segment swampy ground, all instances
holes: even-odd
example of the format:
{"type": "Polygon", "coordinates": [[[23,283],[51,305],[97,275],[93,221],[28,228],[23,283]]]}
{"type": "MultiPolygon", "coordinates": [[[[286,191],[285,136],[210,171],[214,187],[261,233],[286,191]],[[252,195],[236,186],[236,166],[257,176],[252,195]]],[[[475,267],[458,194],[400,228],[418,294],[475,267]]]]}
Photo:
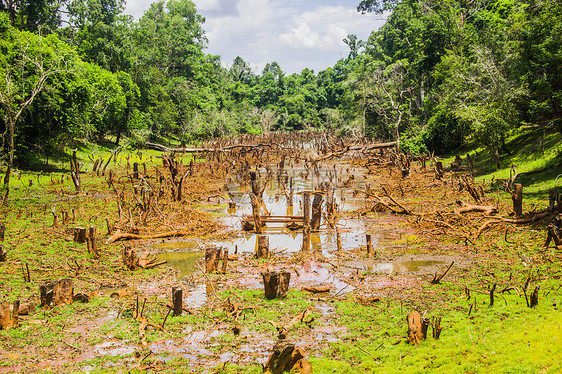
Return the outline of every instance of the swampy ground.
{"type": "MultiPolygon", "coordinates": [[[[288,325],[287,339],[303,349],[314,373],[414,372],[503,373],[553,373],[562,371],[561,250],[554,247],[545,248],[546,228],[557,213],[520,225],[496,218],[510,219],[511,195],[502,188],[501,176],[484,169],[489,162],[474,155],[476,170],[469,171],[466,163],[455,169],[453,158],[444,159],[445,177],[436,179],[433,160],[411,160],[410,174],[404,178],[389,156],[351,152],[318,161],[327,152],[315,154],[293,139],[292,148],[251,154],[175,154],[182,171],[192,167],[183,184],[183,199],[176,201],[170,197],[167,170],[158,151],[121,152],[109,165],[104,175],[92,171],[92,164],[83,156],[82,193],[76,193],[66,170],[18,173],[15,179],[8,206],[4,207],[6,262],[0,262],[0,302],[35,303],[35,310],[19,317],[19,326],[0,331],[0,372],[171,372],[260,373],[278,339],[278,328],[288,325]],[[303,230],[290,231],[279,224],[270,224],[261,235],[268,235],[271,255],[265,259],[254,258],[258,234],[241,230],[241,219],[252,211],[243,167],[258,171],[264,184],[264,203],[272,215],[302,215],[302,190],[315,190],[324,182],[330,181],[339,208],[331,224],[324,215],[320,229],[303,249],[303,230]],[[40,308],[39,285],[62,278],[72,278],[75,293],[87,293],[90,302],[40,308]],[[414,346],[408,342],[406,315],[415,310],[432,321],[441,317],[441,336],[434,340],[430,326],[427,339],[414,346]],[[289,290],[285,298],[268,300],[264,296],[262,273],[271,269],[291,273],[289,290]],[[121,251],[131,245],[138,254],[147,251],[168,263],[152,269],[128,269],[122,264],[121,251]],[[204,253],[207,247],[226,248],[231,257],[225,274],[205,273],[204,253]],[[492,215],[480,212],[458,213],[459,203],[476,204],[461,180],[464,176],[483,193],[479,205],[495,206],[499,212],[492,215]],[[98,254],[88,253],[86,245],[73,242],[73,228],[97,226],[98,254]],[[180,237],[105,242],[117,229],[142,235],[181,230],[180,237]],[[169,315],[172,287],[182,288],[184,311],[181,316],[169,315]],[[140,191],[144,188],[161,193],[148,210],[140,191]],[[279,176],[285,175],[294,187],[291,206],[279,176]],[[138,304],[151,326],[144,329],[134,317],[138,304]],[[530,309],[527,301],[534,290],[538,291],[538,305],[530,309]],[[133,162],[139,163],[142,180],[131,178],[133,162]],[[438,284],[430,283],[436,274],[441,275],[453,264],[438,284]],[[371,235],[373,250],[367,254],[366,235],[371,235]],[[287,162],[280,168],[279,156],[285,154],[287,162]],[[327,287],[328,292],[317,293],[306,291],[327,287]],[[338,250],[336,228],[340,232],[341,246],[338,250]]],[[[548,206],[548,190],[559,187],[548,167],[535,184],[525,175],[524,217],[533,217],[548,206]]],[[[559,148],[545,162],[559,167],[559,148]]],[[[95,150],[105,160],[110,154],[95,150]]]]}

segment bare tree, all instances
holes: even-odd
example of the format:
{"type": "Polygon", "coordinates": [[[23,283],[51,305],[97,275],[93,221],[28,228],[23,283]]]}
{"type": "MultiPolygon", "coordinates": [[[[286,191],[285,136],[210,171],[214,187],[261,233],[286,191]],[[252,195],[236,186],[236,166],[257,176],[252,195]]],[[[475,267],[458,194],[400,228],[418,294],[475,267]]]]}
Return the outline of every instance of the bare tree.
{"type": "Polygon", "coordinates": [[[407,71],[402,63],[398,62],[385,68],[381,67],[376,68],[368,77],[372,97],[370,101],[370,105],[377,114],[383,117],[385,122],[389,127],[393,127],[397,150],[400,151],[400,127],[403,122],[405,116],[409,110],[408,100],[415,98],[414,86],[408,84],[410,83],[406,77],[407,71]]]}
{"type": "Polygon", "coordinates": [[[14,153],[14,139],[17,125],[23,113],[33,102],[39,93],[49,88],[49,78],[54,75],[67,70],[67,66],[63,59],[56,55],[48,55],[42,43],[42,39],[40,35],[37,40],[38,46],[33,46],[34,39],[18,38],[16,42],[19,50],[15,59],[10,66],[8,61],[4,60],[4,66],[0,66],[0,103],[4,108],[5,131],[2,135],[3,147],[7,153],[7,164],[4,181],[5,194],[2,202],[6,204],[9,193],[10,175],[13,167],[14,153]]]}

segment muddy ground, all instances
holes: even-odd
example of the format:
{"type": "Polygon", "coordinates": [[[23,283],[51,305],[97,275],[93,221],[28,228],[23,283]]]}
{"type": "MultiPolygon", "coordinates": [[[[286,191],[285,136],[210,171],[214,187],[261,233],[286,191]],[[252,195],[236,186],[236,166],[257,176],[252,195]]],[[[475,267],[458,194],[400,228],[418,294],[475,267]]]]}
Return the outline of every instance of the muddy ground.
{"type": "MultiPolygon", "coordinates": [[[[459,291],[476,282],[480,276],[504,268],[509,261],[528,262],[541,261],[540,254],[502,253],[489,251],[481,238],[491,236],[502,237],[506,229],[516,232],[529,229],[499,224],[483,228],[487,218],[481,213],[456,214],[457,200],[474,204],[467,190],[459,191],[459,175],[466,175],[467,171],[454,172],[448,169],[444,178],[437,179],[434,168],[414,162],[409,176],[402,176],[398,168],[385,163],[370,163],[357,155],[346,160],[321,161],[315,173],[309,163],[295,163],[282,169],[275,163],[269,166],[274,176],[286,173],[294,189],[291,205],[277,176],[266,180],[266,166],[256,166],[265,184],[264,202],[271,215],[302,215],[302,191],[315,190],[324,182],[331,180],[338,209],[331,225],[327,223],[325,205],[320,231],[310,234],[309,250],[303,251],[303,229],[289,230],[282,224],[268,224],[262,234],[242,230],[242,219],[252,213],[248,183],[232,172],[217,178],[198,177],[184,186],[187,206],[174,210],[175,218],[165,217],[168,226],[181,215],[197,217],[189,234],[171,238],[120,241],[105,245],[108,235],[103,232],[100,244],[106,261],[102,266],[93,259],[82,259],[80,272],[69,262],[51,274],[45,273],[28,286],[31,299],[38,304],[36,288],[38,283],[56,274],[74,279],[75,291],[88,291],[92,297],[91,303],[58,306],[21,317],[18,333],[4,334],[0,355],[0,372],[48,370],[54,372],[83,371],[176,370],[214,372],[219,368],[250,368],[265,364],[277,339],[277,330],[306,309],[309,316],[290,329],[289,338],[310,355],[323,355],[332,342],[353,340],[334,305],[334,301],[351,300],[361,304],[394,303],[404,304],[404,316],[409,310],[430,311],[448,300],[446,295],[435,293],[428,287],[436,275],[441,275],[452,265],[443,280],[459,291]],[[264,299],[262,273],[270,270],[290,272],[289,292],[286,299],[273,302],[264,299]],[[125,270],[119,252],[126,246],[133,246],[139,254],[147,250],[168,263],[151,270],[125,270]],[[204,270],[205,250],[210,247],[224,248],[231,255],[226,274],[207,274],[204,270]],[[168,316],[171,287],[183,289],[183,317],[168,316]],[[146,345],[139,338],[139,324],[134,318],[139,302],[154,327],[148,326],[146,345]],[[258,235],[268,235],[271,255],[266,259],[255,259],[258,235]],[[366,234],[372,235],[373,253],[366,254],[366,234]],[[328,288],[327,292],[316,293],[304,291],[308,288],[328,288]],[[336,229],[340,232],[342,248],[338,250],[336,229]],[[51,328],[54,336],[46,338],[51,328]]],[[[387,337],[393,342],[405,344],[406,327],[404,323],[404,334],[387,337]]],[[[4,271],[18,272],[19,262],[4,264],[4,271]]],[[[481,206],[493,203],[495,197],[482,197],[481,206]]],[[[500,211],[509,211],[509,202],[500,202],[500,211]]],[[[150,231],[150,222],[140,230],[150,231]]]]}

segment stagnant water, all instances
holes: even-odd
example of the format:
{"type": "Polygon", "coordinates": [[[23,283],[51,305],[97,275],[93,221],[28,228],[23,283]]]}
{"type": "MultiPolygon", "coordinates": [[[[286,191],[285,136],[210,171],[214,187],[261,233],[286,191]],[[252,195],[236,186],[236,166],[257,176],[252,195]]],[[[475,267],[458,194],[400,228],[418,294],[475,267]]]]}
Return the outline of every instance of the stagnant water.
{"type": "MultiPolygon", "coordinates": [[[[322,182],[329,180],[335,181],[337,176],[339,186],[335,191],[335,197],[339,212],[355,210],[363,205],[362,198],[357,197],[357,192],[366,189],[366,169],[331,167],[322,169],[314,176],[301,167],[292,169],[282,177],[287,186],[292,186],[294,193],[291,201],[288,201],[279,182],[279,178],[272,178],[265,189],[263,196],[266,207],[270,215],[281,216],[303,215],[302,196],[299,192],[317,190],[322,182]]],[[[160,254],[158,258],[166,261],[173,267],[179,270],[178,276],[182,278],[198,270],[201,265],[196,265],[204,256],[204,249],[207,245],[222,248],[232,254],[248,254],[256,252],[259,235],[268,236],[270,252],[275,256],[288,255],[301,251],[303,247],[303,230],[292,231],[284,227],[282,223],[269,223],[262,234],[240,231],[240,236],[229,240],[213,241],[200,245],[190,242],[175,241],[156,244],[155,248],[171,250],[160,254]]],[[[344,216],[335,222],[340,234],[342,249],[345,251],[366,246],[366,234],[371,234],[373,248],[379,248],[380,232],[359,217],[348,217],[344,216]]],[[[242,187],[235,183],[227,183],[229,199],[237,206],[222,206],[210,210],[221,215],[221,221],[233,230],[241,230],[241,220],[252,213],[248,186],[242,187]]],[[[442,264],[442,261],[420,261],[413,259],[393,262],[362,259],[345,265],[349,271],[355,271],[385,274],[400,273],[414,273],[429,267],[442,264]]],[[[298,277],[291,279],[291,283],[295,286],[310,284],[331,284],[331,293],[344,293],[353,290],[350,286],[339,279],[338,275],[330,270],[331,265],[310,261],[300,268],[298,277]]],[[[336,256],[337,246],[337,236],[335,228],[329,228],[323,220],[320,231],[310,234],[309,250],[328,258],[336,256]]],[[[205,303],[209,286],[204,284],[191,287],[184,294],[189,305],[200,306],[205,303]]],[[[241,287],[262,288],[260,275],[253,275],[239,280],[241,287]]],[[[262,176],[267,173],[262,169],[262,176]]]]}

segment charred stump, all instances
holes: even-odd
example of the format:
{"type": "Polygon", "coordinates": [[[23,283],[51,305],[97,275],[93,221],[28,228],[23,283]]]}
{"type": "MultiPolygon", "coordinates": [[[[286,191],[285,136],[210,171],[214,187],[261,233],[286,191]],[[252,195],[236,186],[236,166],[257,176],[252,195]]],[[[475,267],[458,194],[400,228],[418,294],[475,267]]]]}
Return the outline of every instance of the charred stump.
{"type": "Polygon", "coordinates": [[[285,298],[289,287],[290,279],[290,272],[285,272],[269,271],[262,274],[264,284],[265,296],[268,299],[281,298],[285,298]]]}
{"type": "Polygon", "coordinates": [[[182,314],[183,306],[183,297],[182,299],[183,292],[181,288],[177,287],[172,287],[172,302],[173,316],[179,316],[182,314]]]}

